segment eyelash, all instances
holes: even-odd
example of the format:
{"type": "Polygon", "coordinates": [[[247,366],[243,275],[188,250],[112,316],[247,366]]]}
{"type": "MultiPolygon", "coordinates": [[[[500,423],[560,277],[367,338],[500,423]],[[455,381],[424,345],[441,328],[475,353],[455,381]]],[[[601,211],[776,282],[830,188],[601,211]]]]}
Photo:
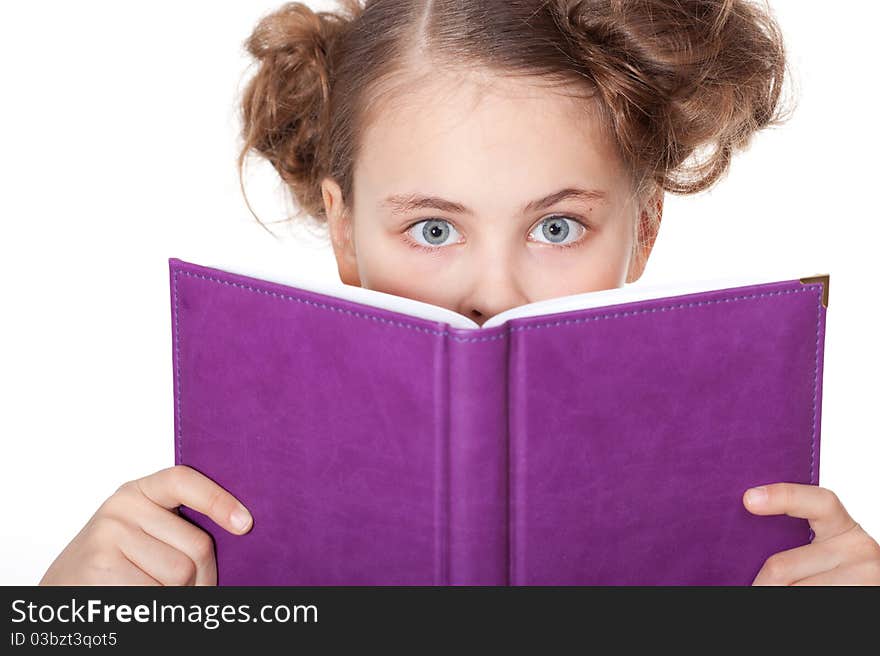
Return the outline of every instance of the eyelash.
{"type": "MultiPolygon", "coordinates": [[[[407,245],[419,251],[431,254],[436,254],[444,248],[444,246],[425,246],[414,241],[408,236],[409,231],[415,226],[430,220],[443,221],[451,224],[451,222],[445,219],[435,218],[428,218],[413,222],[406,227],[404,231],[407,245]]],[[[580,220],[572,216],[563,214],[554,214],[540,220],[535,226],[538,226],[545,221],[555,218],[561,218],[568,219],[582,226],[585,232],[589,232],[592,228],[580,220]]],[[[576,247],[581,245],[585,238],[582,235],[580,239],[564,244],[554,244],[558,249],[566,249],[576,247]]],[[[535,228],[529,229],[529,234],[535,228]]]]}

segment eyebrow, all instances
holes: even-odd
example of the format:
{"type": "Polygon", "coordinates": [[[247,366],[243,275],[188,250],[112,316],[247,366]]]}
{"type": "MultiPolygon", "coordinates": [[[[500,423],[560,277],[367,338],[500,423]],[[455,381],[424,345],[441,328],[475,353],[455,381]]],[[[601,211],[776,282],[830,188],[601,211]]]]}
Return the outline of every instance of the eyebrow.
{"type": "MultiPolygon", "coordinates": [[[[474,215],[474,211],[461,204],[438,197],[419,194],[395,194],[387,197],[380,203],[380,207],[389,207],[394,214],[403,213],[420,209],[435,209],[451,213],[474,215]]],[[[605,191],[590,189],[591,190],[568,187],[532,201],[522,207],[522,213],[527,213],[544,209],[566,199],[577,199],[585,201],[607,201],[607,195],[605,191]]]]}

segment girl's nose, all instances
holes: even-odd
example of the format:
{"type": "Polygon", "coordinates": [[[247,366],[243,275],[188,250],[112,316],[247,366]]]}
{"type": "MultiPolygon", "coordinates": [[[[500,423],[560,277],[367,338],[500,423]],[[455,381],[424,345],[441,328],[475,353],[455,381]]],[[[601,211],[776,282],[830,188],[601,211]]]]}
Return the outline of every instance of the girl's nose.
{"type": "Polygon", "coordinates": [[[511,272],[496,272],[486,271],[481,274],[477,273],[477,279],[473,282],[471,290],[463,299],[458,312],[470,318],[480,325],[495,315],[528,302],[526,297],[517,284],[515,275],[511,272]]]}

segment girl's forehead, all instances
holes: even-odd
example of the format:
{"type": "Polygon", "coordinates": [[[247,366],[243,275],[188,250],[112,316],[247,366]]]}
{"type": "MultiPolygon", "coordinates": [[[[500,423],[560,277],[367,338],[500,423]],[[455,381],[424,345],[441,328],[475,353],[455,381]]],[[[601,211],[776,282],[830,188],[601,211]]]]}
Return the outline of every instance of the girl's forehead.
{"type": "Polygon", "coordinates": [[[432,78],[419,78],[422,83],[401,86],[376,98],[370,103],[365,132],[381,132],[377,137],[386,137],[391,133],[405,135],[417,132],[432,132],[472,124],[487,130],[493,127],[503,127],[521,132],[542,132],[560,127],[590,131],[598,121],[598,114],[593,101],[585,97],[586,90],[570,83],[566,86],[551,86],[535,78],[513,77],[477,71],[463,74],[439,74],[432,78]]]}
{"type": "Polygon", "coordinates": [[[525,80],[500,78],[489,80],[456,79],[450,85],[439,78],[390,104],[383,110],[381,104],[362,135],[355,176],[361,188],[385,187],[388,180],[424,185],[424,181],[444,181],[453,186],[469,184],[539,187],[544,188],[563,178],[573,178],[573,173],[593,185],[613,182],[622,174],[622,167],[593,106],[587,100],[525,80]]]}

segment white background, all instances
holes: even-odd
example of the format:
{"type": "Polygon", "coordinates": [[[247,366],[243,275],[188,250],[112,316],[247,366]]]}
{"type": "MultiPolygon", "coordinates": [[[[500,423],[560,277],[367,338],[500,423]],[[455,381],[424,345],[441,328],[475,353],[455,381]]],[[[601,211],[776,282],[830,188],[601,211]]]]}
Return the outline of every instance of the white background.
{"type": "MultiPolygon", "coordinates": [[[[203,263],[237,261],[302,277],[338,279],[329,244],[307,231],[279,232],[276,241],[251,217],[240,192],[235,164],[238,146],[237,98],[251,72],[242,44],[259,17],[281,2],[183,2],[5,3],[0,11],[0,60],[2,67],[0,190],[0,262],[3,297],[0,348],[0,484],[5,508],[0,537],[0,584],[34,584],[105,498],[123,482],[174,464],[168,256],[203,263]]],[[[852,515],[876,538],[880,536],[880,430],[877,425],[880,360],[876,264],[880,229],[877,205],[876,34],[880,11],[873,2],[822,3],[772,0],[789,48],[799,106],[789,125],[759,134],[716,189],[694,197],[667,196],[662,228],[643,283],[766,272],[832,273],[827,326],[820,483],[836,491],[852,515]]],[[[246,182],[251,205],[264,221],[282,220],[292,208],[274,171],[254,158],[246,182]]],[[[329,8],[330,2],[310,2],[314,8],[329,8]]]]}

